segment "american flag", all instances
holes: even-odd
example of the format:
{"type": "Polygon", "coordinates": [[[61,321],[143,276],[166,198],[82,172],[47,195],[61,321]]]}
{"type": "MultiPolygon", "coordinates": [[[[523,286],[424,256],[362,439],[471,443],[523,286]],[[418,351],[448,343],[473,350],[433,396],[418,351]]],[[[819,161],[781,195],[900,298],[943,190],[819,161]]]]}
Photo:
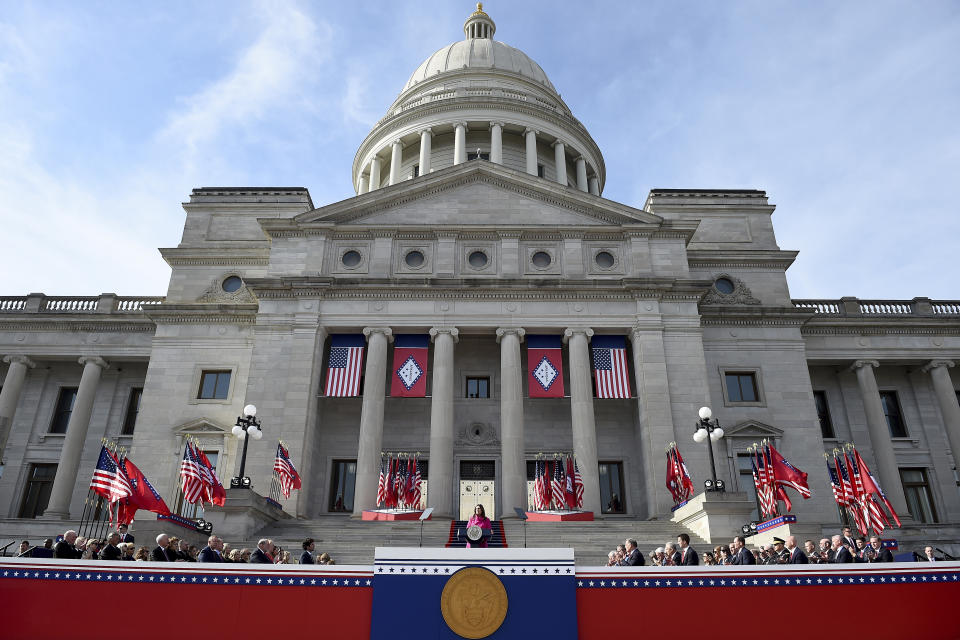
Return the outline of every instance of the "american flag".
{"type": "Polygon", "coordinates": [[[565,487],[565,483],[563,475],[562,464],[561,460],[554,460],[553,467],[553,476],[551,489],[555,504],[555,509],[564,509],[565,496],[564,491],[565,487]]]}
{"type": "Polygon", "coordinates": [[[365,343],[363,334],[337,334],[332,336],[325,391],[325,395],[333,397],[346,397],[359,395],[362,362],[365,343]]]}
{"type": "Polygon", "coordinates": [[[280,483],[281,491],[285,498],[289,498],[292,489],[299,489],[301,485],[300,477],[289,457],[289,453],[280,441],[278,448],[273,469],[277,472],[280,483]]]}
{"type": "Polygon", "coordinates": [[[131,495],[132,489],[129,480],[105,445],[101,449],[100,455],[92,477],[90,488],[94,492],[107,498],[111,503],[131,495]]]}
{"type": "Polygon", "coordinates": [[[418,457],[414,461],[415,471],[414,470],[413,492],[413,504],[414,508],[420,508],[420,506],[422,495],[422,475],[421,464],[418,457]]]}
{"type": "Polygon", "coordinates": [[[535,474],[533,497],[533,508],[536,510],[540,510],[544,509],[543,502],[543,483],[544,481],[541,470],[542,466],[542,461],[538,459],[535,462],[535,474]]]}
{"type": "Polygon", "coordinates": [[[757,450],[757,463],[758,477],[760,485],[760,500],[763,513],[771,515],[775,514],[776,510],[775,497],[772,488],[772,478],[768,473],[769,470],[762,447],[757,450]]]}
{"type": "Polygon", "coordinates": [[[407,466],[402,460],[398,459],[394,479],[395,490],[397,506],[402,507],[406,505],[408,498],[406,492],[407,466]]]}
{"type": "Polygon", "coordinates": [[[204,471],[205,480],[209,480],[209,484],[206,491],[208,497],[208,501],[216,505],[221,506],[225,505],[225,499],[226,495],[225,490],[218,478],[214,468],[206,453],[195,446],[195,454],[204,471]]]}
{"type": "Polygon", "coordinates": [[[597,398],[629,398],[631,394],[626,355],[625,340],[624,336],[595,336],[592,341],[592,348],[597,398]]]}
{"type": "Polygon", "coordinates": [[[767,515],[766,504],[764,497],[764,491],[761,485],[758,472],[755,455],[751,455],[751,463],[753,479],[754,480],[757,498],[760,505],[761,516],[767,515]]]}
{"type": "Polygon", "coordinates": [[[184,455],[180,469],[180,475],[184,497],[184,499],[187,503],[194,504],[201,502],[206,492],[205,475],[201,468],[201,464],[194,454],[192,443],[188,442],[184,450],[184,455]]]}
{"type": "Polygon", "coordinates": [[[843,490],[838,478],[836,470],[830,466],[829,461],[826,462],[833,493],[836,503],[841,507],[845,506],[845,498],[843,490]]]}
{"type": "Polygon", "coordinates": [[[835,463],[840,476],[841,483],[844,493],[847,508],[849,512],[853,517],[858,530],[862,535],[866,535],[868,530],[868,526],[864,519],[863,514],[859,506],[858,495],[848,473],[846,466],[844,464],[845,456],[840,456],[835,453],[835,463]]]}
{"type": "Polygon", "coordinates": [[[376,503],[378,507],[386,501],[386,484],[385,463],[383,458],[381,458],[380,471],[378,483],[376,503]]]}
{"type": "Polygon", "coordinates": [[[864,484],[859,468],[856,464],[855,457],[844,454],[849,468],[855,495],[855,503],[857,507],[862,513],[864,524],[867,531],[874,526],[873,521],[873,514],[869,507],[869,496],[864,490],[864,484]]]}
{"type": "Polygon", "coordinates": [[[584,488],[581,474],[575,456],[574,459],[574,484],[576,500],[576,507],[580,510],[583,506],[584,488]]]}

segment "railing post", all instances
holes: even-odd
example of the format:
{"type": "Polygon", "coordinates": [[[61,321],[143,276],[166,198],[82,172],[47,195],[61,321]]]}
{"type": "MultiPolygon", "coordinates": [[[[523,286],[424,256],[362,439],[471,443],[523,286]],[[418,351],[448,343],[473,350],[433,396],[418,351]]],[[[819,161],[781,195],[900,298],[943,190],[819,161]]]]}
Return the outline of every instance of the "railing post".
{"type": "Polygon", "coordinates": [[[101,314],[108,314],[116,311],[117,299],[117,294],[113,293],[101,293],[96,308],[96,313],[101,314]]]}
{"type": "Polygon", "coordinates": [[[843,297],[840,299],[842,314],[848,316],[857,316],[861,315],[859,300],[855,297],[843,297]]]}
{"type": "Polygon", "coordinates": [[[30,293],[27,298],[23,311],[26,313],[38,313],[43,309],[46,299],[46,295],[42,293],[30,293]]]}
{"type": "Polygon", "coordinates": [[[911,310],[914,315],[923,316],[932,316],[934,315],[932,303],[930,299],[926,297],[916,297],[912,299],[911,310]]]}

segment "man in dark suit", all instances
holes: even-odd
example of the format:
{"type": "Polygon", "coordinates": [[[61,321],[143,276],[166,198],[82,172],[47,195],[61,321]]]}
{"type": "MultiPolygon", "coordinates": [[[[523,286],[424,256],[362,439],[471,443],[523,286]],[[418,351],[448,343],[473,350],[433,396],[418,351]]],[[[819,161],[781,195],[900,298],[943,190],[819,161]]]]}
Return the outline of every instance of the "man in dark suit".
{"type": "Polygon", "coordinates": [[[834,554],[834,563],[853,563],[854,559],[849,549],[844,545],[843,540],[840,535],[835,535],[832,539],[834,554]]]}
{"type": "Polygon", "coordinates": [[[73,530],[66,531],[62,540],[56,544],[54,551],[54,557],[62,559],[78,559],[82,557],[82,551],[76,549],[74,545],[77,539],[77,532],[73,530]]]}
{"type": "Polygon", "coordinates": [[[940,558],[935,557],[934,550],[933,546],[926,546],[924,549],[924,557],[919,561],[928,562],[932,562],[941,561],[940,558]]]}
{"type": "Polygon", "coordinates": [[[101,552],[100,559],[103,560],[117,561],[121,559],[122,555],[118,546],[120,535],[116,532],[114,532],[109,535],[107,544],[101,552]]]}
{"type": "Polygon", "coordinates": [[[871,536],[870,541],[870,547],[872,548],[874,557],[870,562],[894,562],[894,558],[892,552],[887,548],[883,546],[881,541],[878,536],[871,536]]]}
{"type": "Polygon", "coordinates": [[[756,560],[753,554],[746,548],[745,539],[743,536],[736,536],[734,539],[734,545],[736,549],[736,553],[733,558],[731,564],[736,565],[756,565],[756,560]]]}
{"type": "Polygon", "coordinates": [[[646,563],[643,555],[638,551],[637,542],[635,539],[626,539],[624,545],[626,553],[625,557],[619,562],[619,566],[642,566],[646,563]]]}
{"type": "Polygon", "coordinates": [[[267,539],[262,539],[258,541],[257,547],[252,553],[248,562],[250,563],[269,564],[273,564],[273,560],[269,553],[273,546],[271,540],[267,539]]]}
{"type": "Polygon", "coordinates": [[[224,562],[221,552],[223,547],[223,541],[217,536],[213,535],[208,538],[208,545],[200,551],[197,561],[201,563],[219,563],[224,562]]]}
{"type": "Polygon", "coordinates": [[[842,544],[848,547],[851,552],[851,555],[856,552],[857,548],[856,541],[852,534],[852,529],[848,526],[842,528],[842,544]]]}
{"type": "Polygon", "coordinates": [[[689,546],[690,539],[688,534],[686,532],[679,534],[677,539],[680,547],[679,553],[680,555],[680,560],[677,565],[688,566],[699,565],[699,558],[697,552],[689,546]]]}
{"type": "Polygon", "coordinates": [[[786,549],[788,550],[789,554],[788,564],[808,564],[808,559],[807,554],[798,547],[796,536],[790,534],[786,541],[786,549]]]}
{"type": "Polygon", "coordinates": [[[156,539],[157,544],[158,546],[153,549],[150,556],[150,561],[173,562],[177,560],[176,552],[170,548],[170,544],[169,537],[165,534],[159,534],[156,539]]]}
{"type": "Polygon", "coordinates": [[[312,553],[315,549],[315,542],[313,538],[306,538],[302,543],[303,552],[302,553],[299,560],[299,564],[316,564],[312,553]]]}
{"type": "Polygon", "coordinates": [[[118,527],[117,531],[120,537],[119,542],[126,543],[135,543],[135,537],[128,532],[128,525],[120,523],[118,527]]]}

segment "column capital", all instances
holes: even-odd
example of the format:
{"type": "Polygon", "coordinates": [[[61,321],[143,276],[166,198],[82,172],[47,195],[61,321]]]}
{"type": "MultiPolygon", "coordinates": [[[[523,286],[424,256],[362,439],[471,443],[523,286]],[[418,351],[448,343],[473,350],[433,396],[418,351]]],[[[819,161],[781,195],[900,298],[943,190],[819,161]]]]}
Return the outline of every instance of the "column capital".
{"type": "Polygon", "coordinates": [[[362,331],[363,335],[369,339],[373,334],[383,334],[389,342],[393,342],[393,336],[391,327],[365,327],[362,331]]]}
{"type": "Polygon", "coordinates": [[[402,149],[405,146],[401,138],[397,138],[393,140],[391,144],[395,146],[399,145],[402,149]]]}
{"type": "Polygon", "coordinates": [[[582,155],[579,155],[575,157],[574,161],[577,162],[586,162],[586,158],[582,155]]]}
{"type": "Polygon", "coordinates": [[[459,341],[459,330],[455,327],[438,326],[436,327],[432,327],[429,332],[433,342],[439,334],[449,334],[455,343],[459,341]]]}
{"type": "Polygon", "coordinates": [[[531,133],[535,135],[539,135],[539,130],[534,129],[530,128],[526,128],[523,133],[525,134],[523,135],[527,135],[531,133]]]}
{"type": "Polygon", "coordinates": [[[501,327],[496,330],[497,343],[500,343],[503,336],[510,334],[515,334],[518,339],[521,343],[525,335],[525,329],[521,328],[509,327],[501,327]]]}
{"type": "Polygon", "coordinates": [[[502,128],[505,127],[505,122],[494,121],[492,121],[488,123],[491,128],[498,126],[502,128]]]}
{"type": "Polygon", "coordinates": [[[418,134],[422,136],[424,133],[429,134],[432,138],[433,134],[433,129],[430,127],[426,127],[419,130],[418,129],[418,134]]]}
{"type": "Polygon", "coordinates": [[[554,148],[557,146],[564,146],[565,148],[565,143],[562,139],[558,138],[552,142],[550,146],[554,148]]]}
{"type": "Polygon", "coordinates": [[[880,365],[879,361],[875,360],[856,360],[849,368],[849,370],[854,372],[864,367],[878,368],[880,365]]]}
{"type": "Polygon", "coordinates": [[[921,371],[928,373],[934,369],[942,367],[951,368],[955,366],[955,362],[951,360],[936,359],[938,360],[932,360],[921,368],[921,371]]]}
{"type": "Polygon", "coordinates": [[[84,366],[88,364],[94,364],[98,366],[102,369],[107,369],[110,364],[98,356],[84,356],[78,359],[78,363],[84,366]]]}
{"type": "Polygon", "coordinates": [[[24,365],[29,368],[35,368],[36,364],[32,359],[25,355],[8,355],[3,358],[3,362],[10,364],[20,364],[24,365]]]}
{"type": "Polygon", "coordinates": [[[460,127],[461,125],[464,129],[468,129],[468,122],[464,121],[456,121],[452,123],[455,127],[460,127]]]}
{"type": "Polygon", "coordinates": [[[588,339],[594,336],[593,328],[585,327],[572,327],[565,329],[563,336],[563,342],[567,344],[573,336],[577,334],[583,334],[588,339]]]}

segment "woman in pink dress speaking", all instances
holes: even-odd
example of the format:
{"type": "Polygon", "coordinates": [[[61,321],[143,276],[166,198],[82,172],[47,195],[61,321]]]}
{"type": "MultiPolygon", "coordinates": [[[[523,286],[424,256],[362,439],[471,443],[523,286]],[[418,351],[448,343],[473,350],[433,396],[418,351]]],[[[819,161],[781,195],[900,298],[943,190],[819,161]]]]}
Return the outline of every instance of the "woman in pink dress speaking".
{"type": "MultiPolygon", "coordinates": [[[[491,521],[486,517],[484,508],[481,504],[477,504],[475,508],[474,513],[469,520],[467,524],[467,529],[473,526],[477,526],[482,529],[492,529],[491,521]]],[[[477,547],[487,547],[487,538],[483,538],[472,543],[469,539],[466,544],[466,548],[477,547]]]]}

